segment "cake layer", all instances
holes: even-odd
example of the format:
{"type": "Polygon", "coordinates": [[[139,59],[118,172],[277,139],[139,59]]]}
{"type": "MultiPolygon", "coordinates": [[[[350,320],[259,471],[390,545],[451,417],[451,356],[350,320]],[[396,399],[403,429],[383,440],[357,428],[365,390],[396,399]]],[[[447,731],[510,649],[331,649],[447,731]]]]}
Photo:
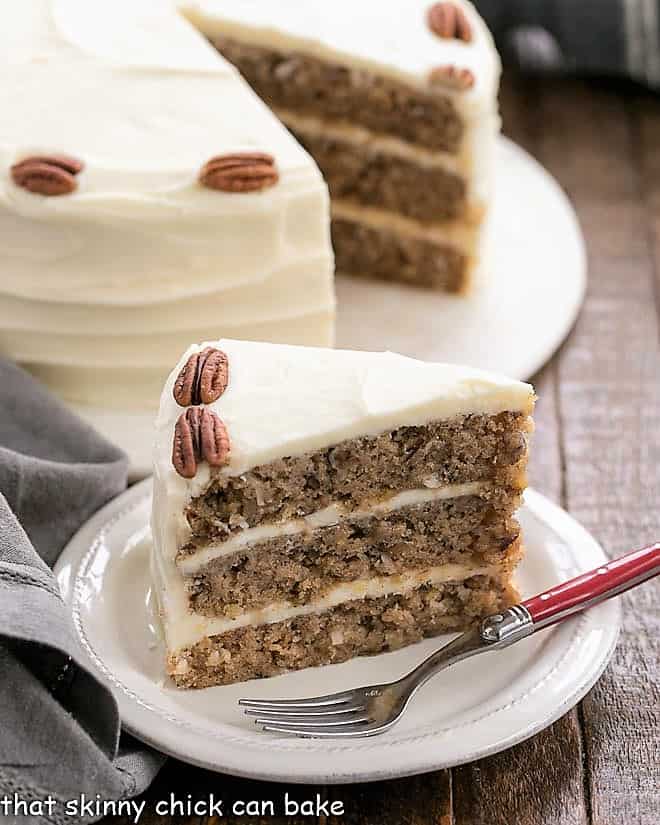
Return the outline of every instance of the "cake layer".
{"type": "MultiPolygon", "coordinates": [[[[51,332],[35,335],[34,331],[0,330],[0,350],[20,363],[36,363],[78,367],[118,369],[160,367],[166,368],[175,360],[190,338],[190,330],[174,330],[143,335],[138,333],[118,336],[51,332]]],[[[326,308],[298,315],[276,315],[271,319],[261,321],[257,319],[240,323],[224,322],[204,328],[199,325],[196,331],[211,337],[219,327],[236,339],[260,340],[285,343],[312,344],[322,338],[329,345],[333,344],[332,325],[334,313],[326,308]]]]}
{"type": "Polygon", "coordinates": [[[371,226],[359,221],[334,217],[332,221],[332,235],[337,271],[348,275],[372,278],[426,288],[458,293],[466,291],[470,283],[470,277],[475,261],[451,245],[402,235],[390,229],[371,226]]]}
{"type": "MultiPolygon", "coordinates": [[[[520,527],[512,515],[519,502],[519,494],[503,492],[499,500],[468,496],[406,507],[387,513],[349,517],[335,524],[304,532],[274,537],[215,558],[191,573],[186,581],[192,610],[207,616],[235,616],[242,611],[284,601],[294,604],[306,604],[323,596],[339,584],[376,577],[390,576],[446,564],[458,565],[468,575],[471,570],[489,567],[512,570],[519,557],[518,539],[520,527]]],[[[179,567],[185,574],[185,562],[190,560],[185,556],[179,567]]]]}
{"type": "Polygon", "coordinates": [[[392,77],[373,73],[369,70],[333,63],[308,54],[284,51],[217,35],[210,40],[223,56],[236,66],[258,95],[272,107],[283,108],[306,114],[318,114],[340,123],[357,124],[381,134],[390,135],[428,148],[455,153],[459,151],[464,132],[464,123],[455,106],[451,95],[427,88],[405,84],[392,77]]]}
{"type": "Polygon", "coordinates": [[[465,146],[459,154],[429,149],[389,135],[377,134],[362,126],[336,122],[327,119],[321,115],[306,115],[286,109],[274,107],[274,111],[291,132],[296,132],[313,137],[328,137],[339,142],[366,150],[370,149],[392,158],[406,161],[410,164],[442,169],[449,174],[468,179],[473,168],[469,147],[465,146]]]}
{"type": "Polygon", "coordinates": [[[306,258],[317,265],[307,268],[301,288],[316,276],[325,284],[333,262],[327,222],[328,194],[318,172],[318,181],[298,180],[294,170],[292,179],[262,193],[231,193],[205,190],[195,182],[196,171],[191,170],[189,179],[182,181],[179,194],[173,189],[139,199],[137,194],[126,193],[126,205],[116,193],[106,195],[111,202],[105,207],[101,192],[81,191],[63,198],[38,198],[22,190],[11,191],[3,201],[0,186],[0,224],[7,234],[1,253],[7,261],[7,270],[0,270],[0,294],[39,301],[127,306],[177,300],[260,285],[306,258]],[[33,244],[37,225],[41,244],[33,244]]]}
{"type": "MultiPolygon", "coordinates": [[[[153,352],[151,365],[139,365],[140,355],[139,350],[132,359],[130,351],[126,359],[131,368],[116,366],[117,360],[112,357],[114,343],[111,337],[105,338],[105,352],[110,355],[105,359],[102,351],[98,360],[81,350],[79,337],[74,335],[64,353],[66,359],[63,363],[51,362],[52,352],[43,349],[43,337],[37,362],[27,359],[20,364],[61,397],[68,401],[101,407],[120,409],[153,409],[157,406],[163,385],[171,366],[171,359],[167,359],[167,353],[153,352]]],[[[311,347],[322,339],[330,347],[334,341],[334,316],[332,312],[322,312],[266,323],[249,323],[230,330],[236,339],[259,339],[311,347]]],[[[186,336],[182,333],[179,343],[186,336]]]]}
{"type": "Polygon", "coordinates": [[[168,672],[178,687],[199,688],[279,674],[289,670],[340,662],[359,655],[375,654],[416,642],[425,637],[465,628],[478,619],[497,612],[516,602],[518,595],[507,579],[477,575],[458,583],[426,583],[406,593],[352,600],[323,611],[300,615],[267,624],[243,627],[207,637],[171,652],[168,659],[168,672]]]}
{"type": "Polygon", "coordinates": [[[185,330],[190,334],[192,330],[268,322],[330,310],[334,302],[332,262],[325,256],[312,256],[291,262],[282,269],[271,273],[264,270],[256,280],[248,279],[244,284],[226,289],[217,283],[211,292],[197,293],[193,289],[190,295],[167,300],[162,294],[137,295],[131,290],[122,291],[114,302],[86,300],[76,290],[74,295],[65,289],[56,299],[19,297],[0,293],[0,330],[104,336],[146,335],[185,330]],[[319,277],[325,270],[326,278],[319,277]]]}
{"type": "Polygon", "coordinates": [[[521,489],[525,484],[523,466],[526,459],[528,420],[524,413],[503,412],[493,415],[469,415],[419,426],[406,426],[371,437],[365,436],[297,457],[285,457],[251,469],[238,476],[214,475],[202,494],[192,499],[185,512],[193,537],[221,539],[247,527],[305,516],[337,502],[352,510],[409,489],[486,481],[500,486],[521,489]]]}
{"type": "Polygon", "coordinates": [[[332,197],[394,211],[423,222],[451,220],[463,217],[467,204],[467,182],[461,175],[442,166],[407,157],[394,155],[382,148],[377,141],[366,143],[357,143],[322,123],[318,124],[318,129],[309,129],[307,125],[299,122],[288,122],[285,117],[285,122],[298,140],[312,155],[319,166],[329,187],[332,197]]]}
{"type": "Polygon", "coordinates": [[[309,533],[319,528],[332,526],[347,518],[358,519],[385,516],[394,511],[409,507],[471,496],[480,496],[485,500],[496,497],[497,491],[485,482],[472,483],[410,489],[388,496],[383,495],[378,501],[369,503],[365,508],[357,508],[336,501],[323,509],[302,517],[284,521],[268,522],[255,527],[246,527],[232,536],[218,541],[199,539],[193,539],[177,553],[177,564],[184,575],[194,574],[199,568],[218,558],[247,550],[253,545],[272,539],[277,539],[302,533],[309,533]]]}

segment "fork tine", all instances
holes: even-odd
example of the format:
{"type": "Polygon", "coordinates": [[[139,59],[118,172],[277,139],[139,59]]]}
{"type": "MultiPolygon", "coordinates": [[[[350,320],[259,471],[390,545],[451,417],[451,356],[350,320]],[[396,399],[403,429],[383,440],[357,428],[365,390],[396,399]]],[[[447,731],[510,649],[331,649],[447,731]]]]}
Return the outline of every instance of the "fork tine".
{"type": "Polygon", "coordinates": [[[298,736],[304,738],[354,738],[374,735],[388,728],[381,724],[354,728],[330,729],[325,728],[315,729],[308,726],[300,726],[296,728],[291,728],[269,723],[263,726],[263,731],[273,733],[280,733],[298,736]]]}
{"type": "Polygon", "coordinates": [[[276,699],[272,700],[254,699],[243,698],[238,700],[238,704],[243,707],[266,708],[276,709],[283,708],[305,708],[324,707],[333,705],[344,704],[350,701],[353,696],[351,691],[304,699],[276,699]]]}
{"type": "Polygon", "coordinates": [[[294,730],[303,728],[313,730],[329,730],[350,729],[358,725],[363,725],[372,721],[366,714],[362,714],[348,720],[313,720],[307,721],[300,719],[295,721],[291,721],[274,718],[259,718],[255,719],[255,724],[260,725],[266,725],[275,724],[285,730],[294,730]]]}
{"type": "Polygon", "coordinates": [[[288,717],[306,718],[323,717],[343,717],[353,713],[367,710],[364,704],[354,705],[326,706],[320,709],[314,708],[307,708],[303,709],[287,707],[285,708],[279,708],[275,710],[261,707],[258,708],[246,707],[244,713],[248,716],[260,716],[266,714],[281,718],[288,717]]]}

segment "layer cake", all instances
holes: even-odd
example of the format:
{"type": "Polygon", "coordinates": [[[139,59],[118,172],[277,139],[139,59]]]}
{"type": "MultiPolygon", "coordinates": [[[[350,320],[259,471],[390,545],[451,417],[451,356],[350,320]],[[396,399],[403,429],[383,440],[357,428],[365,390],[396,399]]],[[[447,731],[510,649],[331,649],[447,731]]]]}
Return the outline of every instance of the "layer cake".
{"type": "Polygon", "coordinates": [[[523,490],[534,395],[531,386],[468,368],[421,362],[391,353],[369,353],[223,340],[189,348],[173,371],[163,391],[156,429],[152,571],[165,631],[168,673],[179,687],[202,687],[239,681],[397,648],[428,636],[461,628],[516,601],[512,575],[523,550],[515,513],[523,490]]]}
{"type": "Polygon", "coordinates": [[[332,345],[334,298],[328,190],[316,165],[237,72],[180,13],[175,4],[161,0],[117,0],[108,4],[75,0],[28,0],[6,5],[0,35],[0,100],[4,114],[0,130],[0,353],[22,363],[64,397],[105,407],[157,407],[162,385],[174,361],[191,340],[225,335],[301,344],[332,345]]]}
{"type": "Polygon", "coordinates": [[[499,128],[497,97],[501,65],[490,34],[471,3],[460,1],[399,0],[385,4],[377,0],[293,0],[271,4],[258,0],[184,0],[181,10],[240,72],[316,160],[328,182],[332,198],[332,236],[339,271],[454,292],[466,292],[480,260],[484,220],[491,195],[495,144],[499,128]]]}

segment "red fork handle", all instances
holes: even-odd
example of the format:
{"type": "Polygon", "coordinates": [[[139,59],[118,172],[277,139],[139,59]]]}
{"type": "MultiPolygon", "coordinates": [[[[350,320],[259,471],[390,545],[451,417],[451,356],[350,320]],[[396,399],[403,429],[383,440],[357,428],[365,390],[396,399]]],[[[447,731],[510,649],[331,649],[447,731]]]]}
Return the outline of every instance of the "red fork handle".
{"type": "Polygon", "coordinates": [[[641,549],[634,551],[577,577],[551,588],[543,593],[521,602],[530,614],[536,630],[556,623],[571,615],[628,590],[660,573],[660,542],[641,549]]]}

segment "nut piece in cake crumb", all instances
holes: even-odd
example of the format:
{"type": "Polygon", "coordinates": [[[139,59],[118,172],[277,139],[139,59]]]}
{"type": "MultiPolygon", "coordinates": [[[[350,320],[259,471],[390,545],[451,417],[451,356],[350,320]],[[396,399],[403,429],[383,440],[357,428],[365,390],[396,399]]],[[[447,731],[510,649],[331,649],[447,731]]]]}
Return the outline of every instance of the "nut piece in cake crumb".
{"type": "Polygon", "coordinates": [[[189,672],[190,668],[188,661],[185,657],[181,657],[176,660],[176,663],[174,669],[174,674],[181,676],[181,675],[185,675],[189,672]]]}
{"type": "Polygon", "coordinates": [[[338,646],[344,643],[344,632],[340,629],[333,629],[330,633],[330,638],[333,646],[338,646]]]}
{"type": "Polygon", "coordinates": [[[224,648],[217,649],[214,649],[209,655],[206,661],[207,667],[217,667],[223,664],[226,664],[231,661],[231,655],[230,651],[224,648]]]}

